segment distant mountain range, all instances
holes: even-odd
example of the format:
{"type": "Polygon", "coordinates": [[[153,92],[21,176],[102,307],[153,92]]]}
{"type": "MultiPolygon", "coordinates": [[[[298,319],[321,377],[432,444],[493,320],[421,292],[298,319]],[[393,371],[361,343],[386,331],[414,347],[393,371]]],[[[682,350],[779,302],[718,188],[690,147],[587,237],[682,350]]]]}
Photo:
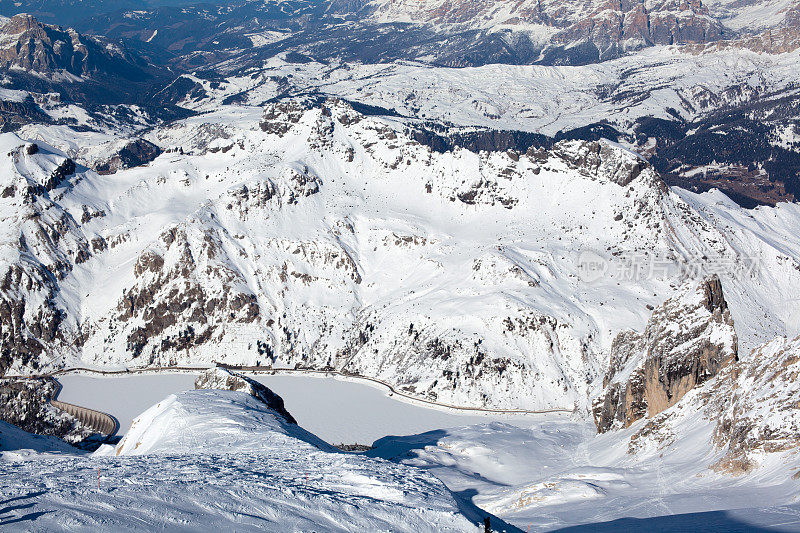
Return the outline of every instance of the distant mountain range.
{"type": "MultiPolygon", "coordinates": [[[[586,96],[620,110],[648,101],[652,111],[631,121],[623,114],[589,114],[581,121],[570,120],[544,133],[552,137],[594,140],[604,136],[630,144],[649,158],[669,182],[700,191],[719,186],[746,207],[800,197],[800,157],[794,147],[798,108],[793,79],[769,80],[770,59],[731,78],[722,67],[712,85],[699,78],[669,98],[658,97],[659,92],[672,91],[664,64],[676,56],[650,54],[643,64],[637,57],[650,48],[672,46],[686,58],[697,57],[695,71],[706,54],[734,54],[750,60],[749,52],[768,53],[766,58],[798,48],[798,4],[789,2],[638,2],[428,1],[242,1],[191,5],[186,2],[149,2],[132,6],[129,1],[66,2],[0,3],[0,12],[30,11],[43,20],[62,20],[61,14],[69,12],[78,30],[52,26],[25,14],[6,20],[0,27],[0,60],[4,67],[6,88],[23,92],[0,103],[5,130],[36,121],[64,122],[65,117],[48,118],[41,102],[78,103],[101,122],[134,120],[141,125],[140,111],[112,117],[98,105],[137,105],[152,120],[170,119],[187,113],[174,105],[197,87],[179,75],[198,72],[204,78],[224,84],[228,77],[263,71],[263,65],[278,57],[295,64],[395,64],[412,61],[431,68],[498,63],[589,66],[619,57],[610,76],[586,70],[586,96]],[[635,85],[629,81],[635,77],[649,80],[635,85]]],[[[509,100],[495,91],[494,101],[474,103],[485,108],[480,115],[495,128],[536,130],[536,125],[492,119],[509,100]]],[[[418,89],[388,98],[404,105],[407,114],[416,115],[421,95],[418,89]]],[[[316,81],[284,78],[282,91],[295,94],[318,89],[316,81]]],[[[387,100],[366,96],[370,103],[383,105],[387,100]]],[[[563,115],[561,110],[549,123],[557,123],[563,115]]],[[[525,87],[526,79],[508,81],[525,87]]],[[[442,98],[433,92],[424,98],[442,98]]]]}

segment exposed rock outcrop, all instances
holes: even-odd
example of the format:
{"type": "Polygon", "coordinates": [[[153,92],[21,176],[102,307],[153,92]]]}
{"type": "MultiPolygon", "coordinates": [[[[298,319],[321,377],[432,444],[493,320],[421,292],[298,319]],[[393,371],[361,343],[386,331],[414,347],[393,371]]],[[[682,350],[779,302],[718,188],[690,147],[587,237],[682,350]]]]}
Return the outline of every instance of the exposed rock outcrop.
{"type": "Polygon", "coordinates": [[[243,375],[233,372],[222,367],[215,367],[200,375],[195,382],[195,389],[214,389],[244,392],[256,398],[264,403],[270,408],[279,414],[289,423],[298,424],[292,416],[286,409],[282,398],[267,387],[256,381],[243,375]]]}
{"type": "Polygon", "coordinates": [[[727,454],[713,467],[730,472],[745,471],[753,465],[753,454],[760,452],[773,453],[800,447],[800,337],[793,339],[779,338],[755,350],[745,359],[732,367],[714,383],[714,390],[708,396],[717,400],[711,404],[709,415],[718,420],[714,435],[714,442],[718,447],[727,448],[727,454]]]}
{"type": "Polygon", "coordinates": [[[73,161],[59,154],[44,151],[34,144],[21,144],[9,153],[11,166],[0,178],[0,218],[7,228],[2,243],[9,254],[0,266],[0,376],[13,365],[35,369],[48,358],[44,356],[66,341],[62,328],[65,317],[54,301],[58,291],[58,283],[66,277],[76,265],[86,262],[92,255],[90,243],[68,211],[50,199],[48,192],[70,180],[76,169],[73,161]]]}
{"type": "Polygon", "coordinates": [[[122,169],[131,168],[144,165],[151,162],[162,153],[161,149],[151,142],[141,139],[136,139],[126,144],[115,153],[108,158],[96,164],[94,169],[101,174],[112,174],[122,169]]]}
{"type": "Polygon", "coordinates": [[[714,276],[696,285],[687,287],[683,292],[655,309],[644,332],[640,334],[630,331],[620,333],[613,343],[609,370],[604,379],[605,393],[594,401],[593,415],[599,432],[626,427],[640,419],[654,416],[675,404],[689,391],[711,379],[723,369],[737,360],[737,338],[718,277],[714,276]]]}
{"type": "Polygon", "coordinates": [[[50,74],[61,71],[77,76],[90,76],[98,74],[109,76],[118,76],[125,79],[134,79],[146,75],[137,60],[118,45],[102,42],[98,39],[82,35],[73,30],[40,23],[37,19],[27,14],[19,14],[0,23],[0,34],[3,38],[0,48],[0,66],[7,68],[14,67],[25,71],[43,74],[50,74]]]}
{"type": "Polygon", "coordinates": [[[765,460],[767,454],[793,453],[800,445],[800,337],[793,340],[781,337],[762,345],[736,362],[722,369],[718,375],[682,398],[677,404],[649,420],[631,436],[628,452],[634,454],[647,451],[661,453],[699,425],[710,425],[711,437],[707,444],[714,449],[714,461],[706,466],[717,472],[732,475],[741,475],[753,471],[765,460]]]}
{"type": "Polygon", "coordinates": [[[642,174],[645,170],[649,170],[651,182],[656,183],[663,187],[663,183],[649,163],[636,154],[624,148],[609,141],[563,141],[556,144],[552,149],[555,154],[584,175],[603,179],[621,186],[627,186],[642,174]]]}

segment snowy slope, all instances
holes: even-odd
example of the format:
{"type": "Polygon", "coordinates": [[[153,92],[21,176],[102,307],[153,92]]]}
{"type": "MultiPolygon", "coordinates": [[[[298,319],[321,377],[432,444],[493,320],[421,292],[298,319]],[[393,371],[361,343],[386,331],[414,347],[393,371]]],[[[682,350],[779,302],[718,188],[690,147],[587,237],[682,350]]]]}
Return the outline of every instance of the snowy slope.
{"type": "Polygon", "coordinates": [[[21,456],[26,456],[35,453],[57,452],[74,454],[78,451],[60,438],[32,434],[24,431],[13,425],[0,421],[0,451],[3,459],[8,460],[12,460],[21,456]]]}
{"type": "Polygon", "coordinates": [[[342,63],[333,59],[328,65],[314,62],[305,64],[288,63],[276,57],[240,72],[235,60],[220,65],[219,70],[227,75],[221,82],[185,77],[201,84],[207,97],[182,101],[186,107],[206,111],[214,109],[226,98],[233,95],[250,105],[261,105],[280,94],[304,93],[312,88],[328,94],[394,110],[404,115],[446,121],[460,125],[531,131],[549,135],[605,120],[624,131],[642,117],[673,119],[670,108],[689,121],[726,105],[736,105],[759,96],[786,91],[791,95],[800,56],[800,52],[773,55],[732,48],[694,53],[672,46],[657,46],[618,59],[583,66],[491,65],[468,68],[434,67],[416,62],[396,62],[385,64],[342,63]]]}
{"type": "MultiPolygon", "coordinates": [[[[336,368],[380,378],[415,395],[446,403],[532,409],[585,407],[589,389],[606,365],[611,339],[623,328],[642,329],[651,307],[669,298],[682,278],[718,272],[720,276],[744,350],[784,333],[797,307],[800,247],[794,228],[799,214],[794,204],[746,212],[719,194],[694,195],[668,190],[639,157],[612,143],[561,142],[550,151],[532,149],[526,153],[435,152],[417,140],[402,121],[359,114],[343,101],[320,102],[290,101],[262,108],[226,107],[154,131],[149,138],[168,152],[149,165],[104,177],[79,168],[68,184],[37,198],[81,221],[73,239],[94,243],[88,258],[66,271],[53,304],[64,311],[61,329],[67,340],[82,339],[48,365],[75,364],[102,366],[224,362],[336,368]],[[584,270],[586,259],[598,259],[604,270],[597,279],[584,270]]],[[[13,230],[5,241],[12,247],[19,242],[13,230]]],[[[17,166],[12,175],[25,175],[25,169],[17,166]]],[[[9,146],[21,141],[6,136],[9,146]]]]}
{"type": "MultiPolygon", "coordinates": [[[[151,531],[156,528],[174,531],[221,530],[254,531],[474,531],[478,528],[460,512],[458,503],[444,485],[429,474],[402,465],[331,451],[331,447],[299,428],[282,422],[282,418],[245,393],[225,391],[193,391],[170,397],[141,415],[126,440],[118,446],[119,457],[90,456],[2,455],[3,469],[0,486],[6,502],[17,501],[21,507],[9,506],[0,518],[4,531],[26,531],[32,527],[49,531],[151,531]]],[[[467,511],[475,515],[475,508],[465,503],[467,511]]]]}
{"type": "Polygon", "coordinates": [[[634,422],[628,429],[597,434],[594,426],[578,421],[553,421],[522,427],[498,423],[439,431],[405,437],[387,437],[376,442],[369,454],[426,469],[442,479],[452,491],[474,491],[474,503],[524,529],[529,524],[548,530],[572,525],[605,523],[625,518],[629,520],[603,525],[611,531],[650,527],[725,530],[765,527],[793,531],[800,527],[797,511],[800,506],[798,452],[800,433],[797,404],[800,339],[778,338],[731,362],[712,378],[690,391],[674,405],[652,417],[634,422]],[[651,519],[671,515],[685,515],[640,522],[630,518],[651,519]],[[708,513],[719,510],[739,510],[731,513],[708,513]]]}
{"type": "MultiPolygon", "coordinates": [[[[670,442],[647,451],[627,454],[631,431],[596,436],[594,427],[578,422],[551,422],[528,428],[497,424],[438,431],[411,437],[390,437],[377,442],[371,454],[422,468],[442,479],[451,490],[475,493],[473,502],[524,530],[543,531],[584,524],[596,524],[624,518],[647,518],[730,509],[773,508],[774,516],[790,530],[798,527],[796,512],[798,503],[796,472],[796,451],[771,456],[760,469],[744,477],[710,470],[709,466],[725,454],[710,447],[711,427],[703,420],[675,443],[670,442]],[[794,509],[779,509],[794,504],[794,509]]],[[[770,512],[743,511],[732,515],[730,526],[739,520],[746,527],[768,526],[770,512]]],[[[680,517],[674,517],[673,528],[681,525],[680,517]]],[[[631,530],[620,524],[619,531],[631,530]]]]}
{"type": "Polygon", "coordinates": [[[257,399],[246,393],[204,390],[171,395],[136,418],[123,439],[116,448],[115,454],[124,456],[158,453],[166,454],[179,453],[213,454],[225,450],[235,450],[242,453],[257,453],[265,449],[284,447],[292,447],[333,451],[332,447],[313,435],[286,420],[257,399]]]}

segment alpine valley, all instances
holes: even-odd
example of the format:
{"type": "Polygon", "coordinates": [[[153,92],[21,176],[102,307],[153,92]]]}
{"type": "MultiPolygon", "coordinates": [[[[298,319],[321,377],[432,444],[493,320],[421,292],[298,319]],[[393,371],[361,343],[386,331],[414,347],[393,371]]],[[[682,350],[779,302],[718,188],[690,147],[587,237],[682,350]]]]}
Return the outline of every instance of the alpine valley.
{"type": "Polygon", "coordinates": [[[800,531],[800,45],[800,3],[793,0],[204,0],[0,0],[0,293],[0,419],[0,525],[10,530],[479,531],[487,517],[496,531],[592,530],[800,531]],[[365,380],[418,407],[484,414],[487,423],[379,439],[370,446],[338,449],[298,425],[289,396],[281,399],[257,375],[281,372],[365,380]],[[113,442],[115,415],[60,402],[58,376],[78,372],[159,373],[197,373],[196,389],[161,397],[113,442]],[[82,479],[99,468],[96,479],[115,488],[85,487],[82,479]]]}

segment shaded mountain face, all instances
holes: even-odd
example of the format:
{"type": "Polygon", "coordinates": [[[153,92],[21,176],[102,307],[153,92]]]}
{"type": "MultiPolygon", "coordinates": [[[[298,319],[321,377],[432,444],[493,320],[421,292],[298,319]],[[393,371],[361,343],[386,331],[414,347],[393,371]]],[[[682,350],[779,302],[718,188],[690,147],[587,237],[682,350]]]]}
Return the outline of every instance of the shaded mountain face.
{"type": "Polygon", "coordinates": [[[10,17],[20,13],[27,13],[34,14],[43,22],[51,24],[71,25],[85,19],[95,13],[101,13],[148,8],[153,8],[163,5],[178,5],[194,3],[190,0],[27,0],[23,2],[15,0],[0,0],[0,15],[10,17]]]}
{"type": "MultiPolygon", "coordinates": [[[[189,53],[214,61],[253,48],[266,47],[263,53],[272,53],[271,42],[289,39],[283,44],[325,60],[338,57],[370,62],[397,59],[415,59],[447,66],[472,66],[497,62],[517,64],[586,64],[617,57],[631,51],[655,45],[689,44],[704,45],[713,43],[779,52],[797,48],[798,8],[757,0],[745,2],[686,0],[571,0],[565,3],[552,0],[482,0],[478,1],[412,0],[361,0],[221,1],[151,0],[143,3],[126,0],[94,0],[89,3],[72,0],[44,0],[21,4],[5,1],[0,4],[0,12],[9,15],[27,11],[45,20],[71,24],[80,30],[115,39],[122,39],[157,60],[186,62],[189,53]]],[[[194,67],[204,64],[195,57],[194,67]]]]}
{"type": "Polygon", "coordinates": [[[164,106],[153,96],[173,78],[166,69],[154,65],[118,42],[112,42],[104,38],[84,35],[73,29],[44,24],[28,14],[20,14],[0,21],[0,71],[3,77],[3,93],[0,97],[0,119],[3,131],[13,131],[29,123],[78,125],[80,116],[89,115],[98,123],[139,123],[181,113],[168,105],[164,106]],[[76,109],[68,106],[79,103],[81,109],[75,117],[76,109]]]}
{"type": "MultiPolygon", "coordinates": [[[[84,35],[73,29],[44,24],[28,14],[20,14],[0,21],[0,69],[4,76],[4,88],[30,94],[39,106],[46,102],[79,103],[89,110],[104,105],[137,104],[147,109],[157,103],[152,97],[173,77],[168,71],[149,62],[122,44],[99,37],[84,35]]],[[[35,115],[36,107],[27,110],[12,109],[16,115],[35,115]]]]}
{"type": "Polygon", "coordinates": [[[212,1],[177,7],[176,3],[146,4],[144,8],[115,10],[100,8],[89,18],[74,21],[78,28],[115,38],[123,38],[165,61],[191,53],[229,57],[255,46],[266,54],[275,53],[272,43],[283,40],[283,46],[324,59],[340,58],[379,63],[394,59],[413,59],[446,66],[473,66],[496,62],[516,64],[586,64],[618,57],[632,51],[655,45],[691,44],[700,46],[710,44],[784,52],[797,47],[797,10],[754,0],[746,6],[734,8],[718,1],[705,4],[699,0],[578,1],[484,0],[476,2],[435,0],[322,2],[311,0],[296,0],[289,2],[260,2],[239,0],[232,2],[212,1]],[[748,13],[761,24],[744,23],[748,13]]]}
{"type": "Polygon", "coordinates": [[[0,27],[0,63],[4,69],[18,69],[29,73],[42,75],[54,80],[59,75],[94,78],[103,77],[117,78],[131,82],[142,81],[152,76],[147,72],[148,65],[128,52],[120,46],[81,35],[74,30],[42,24],[32,16],[21,14],[4,21],[0,27]]]}

